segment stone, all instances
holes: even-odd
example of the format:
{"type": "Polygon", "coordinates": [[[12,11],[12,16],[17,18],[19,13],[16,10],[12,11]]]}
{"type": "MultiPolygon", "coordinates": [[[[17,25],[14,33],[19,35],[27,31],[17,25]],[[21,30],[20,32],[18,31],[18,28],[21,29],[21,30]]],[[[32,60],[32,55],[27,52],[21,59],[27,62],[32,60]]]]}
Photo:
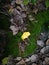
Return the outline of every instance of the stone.
{"type": "Polygon", "coordinates": [[[46,45],[49,45],[49,38],[46,42],[46,45]]]}
{"type": "Polygon", "coordinates": [[[46,57],[45,60],[46,64],[49,64],[49,57],[46,57]]]}
{"type": "Polygon", "coordinates": [[[49,53],[49,46],[46,46],[45,49],[45,53],[49,53]]]}
{"type": "Polygon", "coordinates": [[[36,62],[38,59],[38,55],[36,54],[32,55],[30,58],[31,62],[36,62]]]}
{"type": "Polygon", "coordinates": [[[14,60],[20,61],[22,58],[21,57],[18,57],[14,60]]]}
{"type": "Polygon", "coordinates": [[[40,53],[44,54],[45,52],[45,47],[43,47],[40,51],[40,53]]]}
{"type": "Polygon", "coordinates": [[[25,61],[25,62],[29,62],[30,60],[30,58],[26,58],[25,61]]]}
{"type": "Polygon", "coordinates": [[[40,53],[44,54],[47,53],[45,54],[49,53],[49,46],[45,46],[47,47],[43,47],[40,52],[40,53]]]}
{"type": "Polygon", "coordinates": [[[15,35],[18,33],[19,28],[13,25],[11,25],[10,28],[12,31],[14,36],[15,35]]]}
{"type": "Polygon", "coordinates": [[[37,45],[41,47],[45,46],[44,45],[44,42],[41,40],[37,40],[37,45]]]}
{"type": "Polygon", "coordinates": [[[15,64],[18,65],[26,65],[25,61],[23,59],[17,63],[15,64]]]}

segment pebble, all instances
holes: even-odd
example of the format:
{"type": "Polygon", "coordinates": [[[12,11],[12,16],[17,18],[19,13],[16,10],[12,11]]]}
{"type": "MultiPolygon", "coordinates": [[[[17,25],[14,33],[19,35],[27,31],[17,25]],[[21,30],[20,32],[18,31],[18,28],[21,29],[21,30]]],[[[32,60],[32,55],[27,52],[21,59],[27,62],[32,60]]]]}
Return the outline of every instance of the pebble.
{"type": "Polygon", "coordinates": [[[37,40],[37,45],[41,47],[45,46],[44,45],[44,42],[41,40],[37,40]]]}
{"type": "Polygon", "coordinates": [[[12,31],[14,36],[15,35],[18,33],[19,28],[13,25],[11,25],[10,28],[12,31]]]}
{"type": "Polygon", "coordinates": [[[22,57],[19,57],[15,58],[15,60],[19,61],[23,58],[22,57]]]}
{"type": "Polygon", "coordinates": [[[43,47],[40,51],[40,53],[44,54],[45,52],[45,47],[43,47]]]}
{"type": "Polygon", "coordinates": [[[26,65],[25,61],[23,59],[16,64],[17,65],[26,65]]]}
{"type": "Polygon", "coordinates": [[[46,46],[45,49],[45,53],[49,53],[49,46],[46,46]]]}
{"type": "Polygon", "coordinates": [[[45,60],[46,64],[49,64],[49,57],[46,57],[45,60]]]}
{"type": "Polygon", "coordinates": [[[49,38],[46,42],[46,45],[49,45],[49,38]]]}
{"type": "Polygon", "coordinates": [[[26,58],[25,61],[25,62],[29,62],[30,60],[30,58],[26,58]]]}
{"type": "Polygon", "coordinates": [[[38,55],[36,54],[32,55],[30,58],[31,62],[36,62],[38,59],[38,55]]]}

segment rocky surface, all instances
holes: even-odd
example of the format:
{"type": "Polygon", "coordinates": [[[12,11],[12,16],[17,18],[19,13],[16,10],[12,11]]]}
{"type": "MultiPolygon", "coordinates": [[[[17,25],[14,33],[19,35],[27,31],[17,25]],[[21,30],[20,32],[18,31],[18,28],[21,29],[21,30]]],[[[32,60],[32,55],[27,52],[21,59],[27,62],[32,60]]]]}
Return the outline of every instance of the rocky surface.
{"type": "Polygon", "coordinates": [[[41,11],[46,10],[45,0],[37,0],[36,4],[33,5],[31,1],[25,6],[23,3],[23,0],[13,0],[11,3],[9,8],[11,8],[9,10],[11,17],[10,21],[11,23],[10,29],[12,30],[14,36],[15,35],[20,31],[23,32],[27,30],[27,25],[26,21],[28,20],[33,21],[33,19],[36,23],[38,21],[35,21],[35,18],[32,14],[32,13],[37,14],[38,11],[41,11]],[[31,14],[30,15],[30,13],[31,13],[31,14]],[[15,28],[16,28],[16,29],[15,30],[15,28]]]}
{"type": "Polygon", "coordinates": [[[27,16],[26,11],[26,7],[23,5],[21,0],[17,1],[19,0],[13,0],[11,3],[9,11],[11,16],[10,22],[11,22],[10,30],[11,29],[13,33],[13,35],[15,35],[19,32],[17,31],[21,31],[22,32],[26,30],[26,18],[27,16]]]}
{"type": "MultiPolygon", "coordinates": [[[[10,20],[11,24],[10,28],[12,31],[14,36],[15,35],[20,31],[23,32],[26,30],[26,18],[28,17],[30,21],[34,20],[35,18],[31,15],[29,15],[30,13],[29,14],[30,10],[29,10],[31,7],[32,13],[37,14],[38,11],[41,11],[46,10],[45,4],[45,0],[41,0],[37,1],[36,5],[31,4],[33,3],[27,4],[29,5],[25,7],[22,3],[22,0],[13,0],[9,6],[10,9],[9,10],[10,16],[11,14],[11,19],[10,20]],[[29,7],[29,8],[28,9],[28,7],[29,7]]],[[[40,35],[38,40],[37,41],[37,48],[34,54],[32,54],[32,55],[25,58],[17,57],[16,58],[11,56],[8,56],[8,58],[9,58],[7,63],[6,64],[2,64],[3,65],[49,65],[49,33],[45,32],[42,32],[40,35]]],[[[1,59],[4,53],[3,53],[5,49],[6,43],[6,35],[4,31],[1,31],[0,34],[0,39],[1,37],[0,42],[0,59],[1,59]],[[2,39],[3,37],[3,41],[2,39]]],[[[19,48],[23,49],[22,51],[24,51],[24,49],[25,49],[23,44],[22,46],[21,43],[20,44],[21,47],[19,48]]],[[[2,0],[0,0],[0,1],[1,1],[2,0]]],[[[0,64],[0,65],[1,65],[1,64],[0,64]]]]}

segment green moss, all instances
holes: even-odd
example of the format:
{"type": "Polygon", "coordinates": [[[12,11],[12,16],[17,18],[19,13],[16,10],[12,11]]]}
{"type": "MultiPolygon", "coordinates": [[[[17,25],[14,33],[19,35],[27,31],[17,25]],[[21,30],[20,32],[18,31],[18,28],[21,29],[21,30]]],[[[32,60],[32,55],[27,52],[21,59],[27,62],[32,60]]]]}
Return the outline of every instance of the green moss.
{"type": "Polygon", "coordinates": [[[31,0],[31,2],[35,5],[37,0],[31,0]]]}
{"type": "MultiPolygon", "coordinates": [[[[49,10],[41,12],[39,12],[36,16],[35,14],[36,21],[39,21],[37,23],[32,21],[33,22],[29,21],[26,23],[28,23],[28,27],[27,32],[28,30],[31,34],[31,35],[28,42],[30,45],[26,47],[25,53],[22,55],[24,57],[30,54],[34,53],[35,49],[37,48],[36,43],[37,37],[40,33],[43,27],[43,24],[48,21],[49,23],[49,10]]],[[[22,33],[20,32],[15,36],[12,35],[12,32],[9,32],[9,30],[7,30],[9,26],[8,21],[6,18],[5,19],[1,19],[0,22],[3,22],[1,23],[0,24],[2,28],[3,26],[3,30],[4,28],[7,32],[8,36],[8,41],[6,49],[6,53],[4,54],[8,55],[13,54],[11,55],[18,56],[19,55],[19,51],[18,44],[21,40],[21,37],[22,33]],[[5,22],[6,22],[6,23],[5,24],[5,22]]],[[[2,17],[4,17],[3,15],[2,17]]]]}
{"type": "MultiPolygon", "coordinates": [[[[30,44],[30,45],[26,47],[25,53],[21,55],[24,57],[30,54],[34,53],[35,49],[37,48],[36,43],[37,37],[40,33],[43,27],[43,24],[48,21],[49,21],[49,10],[47,11],[39,12],[35,17],[38,22],[37,23],[32,21],[31,23],[29,20],[28,25],[28,27],[27,32],[28,30],[31,34],[31,35],[29,39],[30,39],[28,43],[30,44]]],[[[8,46],[7,47],[9,52],[7,53],[14,55],[15,56],[19,55],[18,42],[19,42],[21,38],[20,38],[22,34],[21,32],[19,33],[17,34],[19,35],[13,36],[12,33],[8,33],[8,36],[10,40],[8,43],[8,46]]],[[[6,50],[6,52],[7,52],[7,51],[6,50]]]]}
{"type": "Polygon", "coordinates": [[[49,0],[45,0],[47,1],[45,2],[46,4],[47,9],[49,6],[49,0]]]}
{"type": "Polygon", "coordinates": [[[26,47],[25,56],[29,55],[30,54],[34,53],[35,50],[37,46],[36,45],[37,36],[39,35],[43,27],[43,24],[48,21],[49,21],[49,10],[47,11],[40,12],[35,16],[37,21],[39,21],[37,23],[33,22],[34,23],[30,22],[29,21],[28,28],[29,32],[30,30],[31,35],[29,43],[31,43],[29,44],[31,45],[26,47]]]}
{"type": "Polygon", "coordinates": [[[19,37],[23,34],[20,32],[15,36],[12,35],[12,32],[8,32],[8,38],[9,38],[7,46],[6,53],[6,54],[10,55],[8,54],[16,56],[19,55],[19,51],[18,44],[20,42],[21,38],[19,37]]]}

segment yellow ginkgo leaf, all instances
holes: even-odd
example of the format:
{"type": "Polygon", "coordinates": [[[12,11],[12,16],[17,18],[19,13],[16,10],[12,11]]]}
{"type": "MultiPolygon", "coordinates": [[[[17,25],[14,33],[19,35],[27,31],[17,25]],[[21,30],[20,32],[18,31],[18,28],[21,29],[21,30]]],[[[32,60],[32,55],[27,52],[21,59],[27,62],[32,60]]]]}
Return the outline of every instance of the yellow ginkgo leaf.
{"type": "Polygon", "coordinates": [[[22,41],[23,40],[29,37],[30,36],[30,32],[24,32],[21,37],[22,41]]]}

